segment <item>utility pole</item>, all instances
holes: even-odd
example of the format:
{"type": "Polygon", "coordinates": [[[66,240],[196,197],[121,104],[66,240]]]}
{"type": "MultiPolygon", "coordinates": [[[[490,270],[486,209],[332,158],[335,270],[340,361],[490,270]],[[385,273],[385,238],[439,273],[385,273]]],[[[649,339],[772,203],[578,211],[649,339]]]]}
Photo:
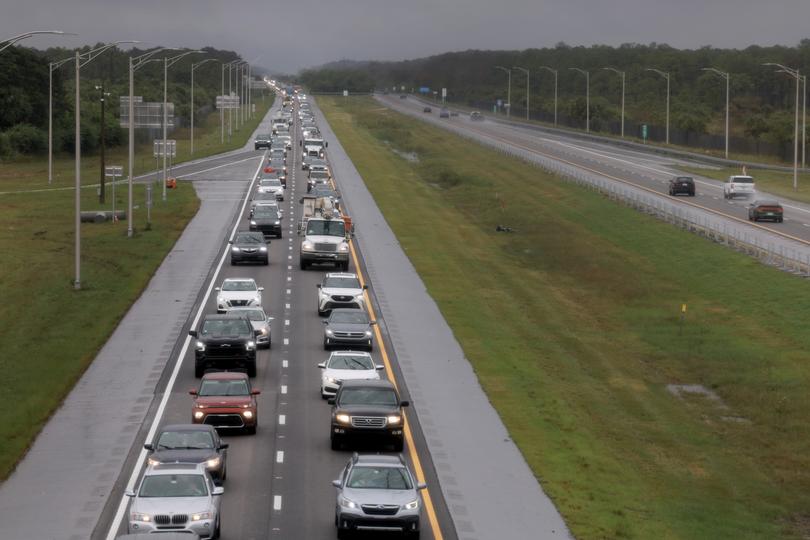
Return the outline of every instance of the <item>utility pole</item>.
{"type": "Polygon", "coordinates": [[[548,71],[554,75],[554,127],[557,127],[558,119],[558,114],[557,116],[558,108],[558,70],[551,68],[547,66],[540,66],[539,70],[540,69],[548,71]]]}
{"type": "Polygon", "coordinates": [[[589,76],[589,72],[583,69],[579,68],[570,68],[568,69],[573,70],[585,75],[586,79],[586,132],[590,132],[590,93],[589,76]]]}
{"type": "Polygon", "coordinates": [[[95,90],[100,90],[101,115],[100,136],[100,178],[99,201],[100,204],[105,204],[105,180],[106,176],[105,163],[105,107],[106,97],[111,94],[104,92],[104,85],[103,84],[99,86],[95,86],[95,90]]]}
{"type": "Polygon", "coordinates": [[[506,68],[501,66],[495,66],[495,68],[503,71],[507,73],[508,77],[508,83],[507,106],[507,119],[509,119],[511,115],[510,116],[511,110],[511,69],[506,68]]]}
{"type": "Polygon", "coordinates": [[[648,68],[644,71],[650,71],[656,73],[661,76],[666,80],[666,89],[667,93],[666,100],[666,144],[669,144],[670,140],[669,134],[670,116],[670,73],[666,72],[653,68],[648,68]]]}
{"type": "Polygon", "coordinates": [[[778,63],[765,63],[764,66],[772,66],[780,68],[776,72],[787,73],[796,80],[795,105],[794,147],[793,188],[794,192],[798,190],[798,157],[799,151],[798,147],[799,143],[799,109],[800,85],[802,81],[802,77],[797,69],[790,68],[778,63]]]}

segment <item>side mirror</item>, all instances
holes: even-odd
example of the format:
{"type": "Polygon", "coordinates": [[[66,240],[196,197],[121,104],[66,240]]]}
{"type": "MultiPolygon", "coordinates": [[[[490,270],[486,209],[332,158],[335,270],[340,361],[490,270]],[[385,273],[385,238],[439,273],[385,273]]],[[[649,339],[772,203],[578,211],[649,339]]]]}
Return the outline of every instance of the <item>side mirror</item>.
{"type": "Polygon", "coordinates": [[[233,242],[234,241],[230,240],[229,239],[228,244],[233,244],[233,242]]]}
{"type": "Polygon", "coordinates": [[[269,323],[274,320],[274,317],[267,317],[267,322],[269,323]]]}
{"type": "Polygon", "coordinates": [[[219,448],[221,450],[227,449],[229,448],[229,444],[227,443],[220,443],[219,448]]]}
{"type": "Polygon", "coordinates": [[[325,369],[326,367],[326,362],[322,362],[322,363],[317,364],[317,367],[321,369],[325,369]]]}
{"type": "Polygon", "coordinates": [[[402,400],[400,404],[401,407],[408,407],[410,406],[410,402],[407,400],[402,400]]]}
{"type": "Polygon", "coordinates": [[[198,393],[197,389],[190,389],[188,393],[193,396],[197,396],[198,394],[198,393]]]}
{"type": "Polygon", "coordinates": [[[423,490],[427,488],[427,484],[423,483],[418,483],[417,486],[417,490],[423,490]]]}
{"type": "Polygon", "coordinates": [[[213,290],[218,291],[222,290],[221,289],[220,287],[217,287],[213,290]]]}
{"type": "Polygon", "coordinates": [[[322,323],[326,325],[326,323],[327,325],[329,321],[327,320],[322,320],[322,323]]]}
{"type": "Polygon", "coordinates": [[[328,147],[328,142],[324,142],[324,147],[328,147]]]}
{"type": "Polygon", "coordinates": [[[260,395],[261,393],[261,391],[257,389],[253,389],[252,391],[251,389],[251,395],[260,395]]]}
{"type": "Polygon", "coordinates": [[[377,370],[384,370],[385,368],[385,366],[383,365],[376,365],[375,368],[377,370]]]}
{"type": "Polygon", "coordinates": [[[341,488],[342,486],[342,482],[339,480],[333,480],[332,483],[333,486],[337,488],[341,488]]]}
{"type": "Polygon", "coordinates": [[[189,335],[196,338],[197,336],[198,338],[198,332],[195,330],[190,330],[189,333],[189,335]]]}
{"type": "Polygon", "coordinates": [[[335,398],[331,398],[326,402],[330,405],[335,405],[336,401],[335,398]]]}
{"type": "Polygon", "coordinates": [[[254,336],[258,337],[259,336],[262,334],[261,330],[257,329],[255,330],[254,331],[254,336]]]}
{"type": "Polygon", "coordinates": [[[316,288],[320,289],[321,287],[322,289],[322,285],[320,284],[316,284],[316,288]]]}
{"type": "Polygon", "coordinates": [[[135,492],[132,490],[128,490],[130,489],[126,490],[125,491],[125,496],[129,497],[133,497],[135,496],[135,492]]]}
{"type": "Polygon", "coordinates": [[[258,287],[259,292],[260,291],[263,291],[264,289],[264,287],[260,287],[262,286],[258,287]]]}
{"type": "Polygon", "coordinates": [[[147,444],[144,444],[144,449],[148,450],[149,451],[154,451],[154,447],[153,444],[149,443],[145,443],[147,444]]]}
{"type": "Polygon", "coordinates": [[[224,487],[219,486],[215,486],[213,490],[212,495],[216,496],[220,496],[224,494],[225,490],[224,491],[224,487]]]}
{"type": "Polygon", "coordinates": [[[368,323],[372,326],[373,326],[377,324],[377,321],[375,320],[373,320],[368,323]]]}
{"type": "Polygon", "coordinates": [[[363,285],[363,290],[368,290],[368,285],[363,285]]]}

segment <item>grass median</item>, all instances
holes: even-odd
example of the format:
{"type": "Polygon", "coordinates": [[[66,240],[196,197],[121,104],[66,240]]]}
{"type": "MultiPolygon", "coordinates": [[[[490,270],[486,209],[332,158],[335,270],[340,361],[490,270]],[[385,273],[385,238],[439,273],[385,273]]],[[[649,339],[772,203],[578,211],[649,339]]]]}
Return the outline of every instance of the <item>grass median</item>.
{"type": "MultiPolygon", "coordinates": [[[[137,235],[127,239],[127,222],[82,224],[82,291],[74,291],[74,193],[73,189],[0,194],[0,251],[4,254],[0,269],[0,336],[0,370],[3,374],[1,395],[7,406],[0,409],[0,482],[7,477],[39,431],[92,361],[131,305],[138,297],[200,206],[191,183],[180,182],[176,190],[169,190],[167,203],[161,202],[160,187],[154,189],[150,229],[146,227],[146,185],[135,184],[133,217],[137,235]]],[[[47,170],[41,161],[29,160],[0,164],[0,191],[47,188],[47,170]]],[[[230,144],[220,145],[218,115],[210,115],[207,129],[195,130],[195,158],[241,147],[269,107],[269,99],[265,107],[257,107],[257,118],[234,136],[230,144]]],[[[100,209],[96,190],[88,187],[97,181],[98,158],[88,158],[83,178],[82,209],[100,209]]],[[[126,184],[119,184],[116,191],[116,210],[126,209],[127,199],[126,184]]],[[[68,170],[73,158],[59,159],[57,170],[68,170]]],[[[106,210],[112,207],[112,193],[108,185],[106,210]]],[[[66,187],[68,182],[59,179],[53,187],[66,187]]],[[[145,171],[152,162],[147,161],[137,170],[145,171]]],[[[115,151],[106,162],[114,163],[115,151]]],[[[186,146],[179,144],[180,156],[186,146]]]]}
{"type": "Polygon", "coordinates": [[[807,453],[810,375],[807,359],[810,337],[805,328],[810,309],[805,281],[764,266],[751,259],[619,205],[519,161],[381,107],[370,99],[319,98],[319,103],[464,350],[489,397],[537,477],[578,538],[740,538],[807,537],[810,499],[810,457],[807,453]],[[513,232],[496,232],[498,224],[513,232]]]}

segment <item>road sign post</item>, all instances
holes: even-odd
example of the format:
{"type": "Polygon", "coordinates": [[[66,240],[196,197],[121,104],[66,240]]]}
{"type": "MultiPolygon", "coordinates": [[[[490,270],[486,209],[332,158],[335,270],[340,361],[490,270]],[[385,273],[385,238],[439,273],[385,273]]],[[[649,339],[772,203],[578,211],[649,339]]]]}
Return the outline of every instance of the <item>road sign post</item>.
{"type": "Polygon", "coordinates": [[[447,88],[442,88],[441,94],[442,98],[442,104],[444,104],[446,100],[447,94],[447,88]]]}
{"type": "Polygon", "coordinates": [[[643,141],[646,144],[648,136],[648,127],[646,124],[642,124],[641,128],[643,141]]]}
{"type": "Polygon", "coordinates": [[[115,212],[116,196],[116,177],[122,177],[123,173],[123,166],[105,166],[105,177],[111,177],[112,186],[112,221],[115,222],[117,221],[115,212]]]}
{"type": "Polygon", "coordinates": [[[151,229],[151,219],[152,197],[152,183],[148,183],[146,186],[146,196],[147,218],[147,222],[146,229],[149,230],[151,229]]]}

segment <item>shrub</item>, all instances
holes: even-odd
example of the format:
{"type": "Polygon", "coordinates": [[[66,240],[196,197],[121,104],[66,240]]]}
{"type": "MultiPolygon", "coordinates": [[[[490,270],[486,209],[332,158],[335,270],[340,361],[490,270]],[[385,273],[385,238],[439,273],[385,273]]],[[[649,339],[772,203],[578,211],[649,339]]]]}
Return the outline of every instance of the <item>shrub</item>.
{"type": "Polygon", "coordinates": [[[23,154],[32,154],[41,153],[47,150],[47,135],[44,131],[29,124],[18,124],[6,131],[5,134],[12,149],[17,152],[23,154]]]}

